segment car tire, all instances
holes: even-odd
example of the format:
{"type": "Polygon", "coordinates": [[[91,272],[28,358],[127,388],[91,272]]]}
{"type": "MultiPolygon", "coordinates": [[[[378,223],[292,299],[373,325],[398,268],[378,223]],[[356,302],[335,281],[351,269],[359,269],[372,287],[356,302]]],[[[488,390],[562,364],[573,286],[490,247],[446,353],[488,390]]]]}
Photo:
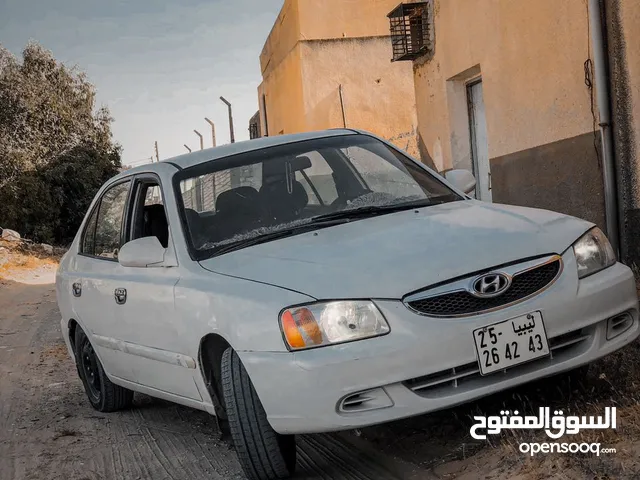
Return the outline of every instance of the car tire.
{"type": "Polygon", "coordinates": [[[223,354],[221,364],[222,390],[232,438],[241,465],[246,476],[251,480],[273,480],[287,478],[294,474],[296,462],[296,454],[295,437],[291,435],[283,435],[276,433],[268,422],[266,413],[259,399],[251,381],[238,355],[232,348],[227,348],[223,354]]]}
{"type": "Polygon", "coordinates": [[[88,338],[83,330],[78,327],[75,334],[75,353],[77,369],[81,380],[88,398],[93,408],[101,412],[111,412],[130,407],[132,403],[134,392],[130,390],[112,383],[108,378],[88,338]]]}

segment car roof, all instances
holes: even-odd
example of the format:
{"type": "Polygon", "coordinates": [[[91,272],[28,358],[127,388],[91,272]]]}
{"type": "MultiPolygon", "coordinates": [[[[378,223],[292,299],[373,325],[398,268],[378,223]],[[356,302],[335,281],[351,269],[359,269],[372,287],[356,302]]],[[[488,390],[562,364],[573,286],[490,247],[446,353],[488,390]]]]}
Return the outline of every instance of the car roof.
{"type": "Polygon", "coordinates": [[[118,177],[145,172],[153,172],[159,164],[171,164],[180,169],[185,169],[210,161],[274,146],[322,138],[349,135],[356,135],[361,132],[348,129],[332,129],[328,130],[265,137],[228,144],[181,155],[163,160],[157,163],[152,163],[129,169],[121,173],[118,177]]]}

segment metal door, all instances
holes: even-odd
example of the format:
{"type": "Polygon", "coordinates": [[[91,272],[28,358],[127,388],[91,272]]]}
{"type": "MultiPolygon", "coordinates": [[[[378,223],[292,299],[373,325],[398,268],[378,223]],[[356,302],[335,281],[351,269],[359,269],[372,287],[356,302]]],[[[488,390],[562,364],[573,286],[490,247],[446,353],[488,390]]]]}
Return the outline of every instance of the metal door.
{"type": "Polygon", "coordinates": [[[491,175],[488,148],[488,142],[484,100],[483,95],[482,81],[479,80],[467,85],[467,97],[469,109],[469,116],[473,172],[477,180],[476,193],[476,198],[488,202],[492,202],[491,175]]]}

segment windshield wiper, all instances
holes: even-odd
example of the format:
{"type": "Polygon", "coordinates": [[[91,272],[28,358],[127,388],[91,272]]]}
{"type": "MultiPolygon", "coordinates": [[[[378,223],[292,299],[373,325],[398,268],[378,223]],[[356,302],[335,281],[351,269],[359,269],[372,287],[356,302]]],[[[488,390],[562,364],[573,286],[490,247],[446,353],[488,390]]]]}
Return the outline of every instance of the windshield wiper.
{"type": "Polygon", "coordinates": [[[213,256],[216,256],[235,251],[252,246],[318,229],[348,223],[352,220],[359,219],[389,213],[439,204],[444,202],[425,199],[421,199],[414,201],[389,205],[374,205],[344,210],[316,216],[309,219],[309,221],[294,226],[284,227],[283,229],[251,237],[228,244],[212,248],[213,256]]]}
{"type": "Polygon", "coordinates": [[[370,205],[362,207],[342,210],[326,214],[316,216],[311,219],[312,223],[338,219],[356,219],[396,212],[417,208],[436,205],[444,202],[421,199],[419,200],[397,204],[383,205],[370,205]]]}
{"type": "Polygon", "coordinates": [[[339,219],[337,218],[318,221],[311,221],[290,227],[286,227],[280,230],[252,237],[218,247],[213,247],[213,255],[216,256],[248,247],[291,236],[322,228],[348,223],[348,219],[339,219]]]}

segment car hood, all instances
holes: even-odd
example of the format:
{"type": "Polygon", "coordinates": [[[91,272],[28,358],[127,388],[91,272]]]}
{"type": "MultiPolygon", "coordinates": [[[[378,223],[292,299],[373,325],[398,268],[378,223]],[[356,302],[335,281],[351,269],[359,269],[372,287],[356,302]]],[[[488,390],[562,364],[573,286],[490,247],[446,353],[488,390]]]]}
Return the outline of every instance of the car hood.
{"type": "Polygon", "coordinates": [[[583,220],[550,211],[485,203],[469,200],[378,216],[260,244],[202,261],[201,265],[206,269],[218,273],[274,285],[304,293],[317,299],[354,298],[385,298],[398,299],[411,292],[443,281],[514,261],[544,254],[561,254],[593,225],[583,220]]]}

